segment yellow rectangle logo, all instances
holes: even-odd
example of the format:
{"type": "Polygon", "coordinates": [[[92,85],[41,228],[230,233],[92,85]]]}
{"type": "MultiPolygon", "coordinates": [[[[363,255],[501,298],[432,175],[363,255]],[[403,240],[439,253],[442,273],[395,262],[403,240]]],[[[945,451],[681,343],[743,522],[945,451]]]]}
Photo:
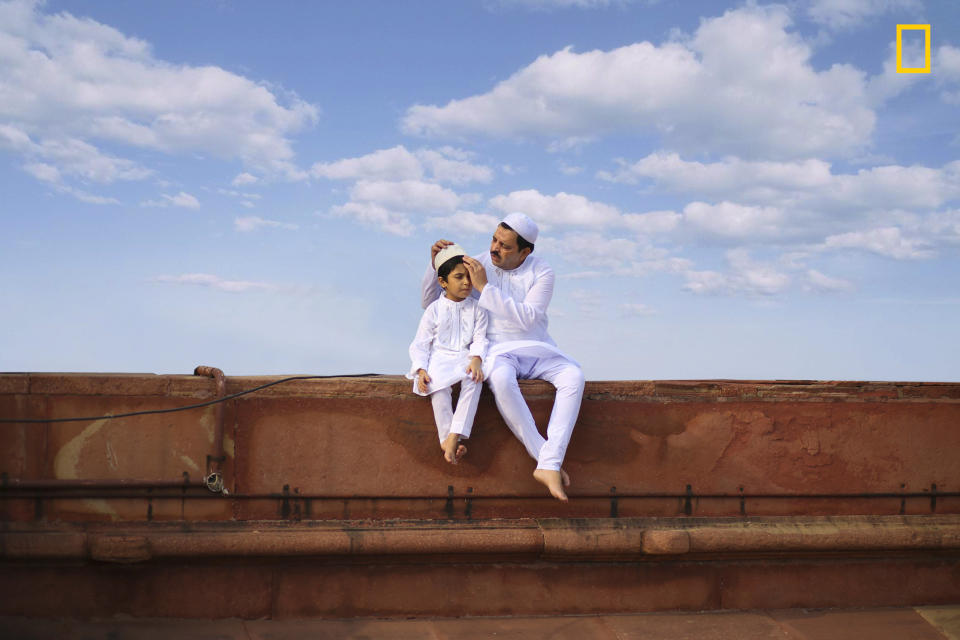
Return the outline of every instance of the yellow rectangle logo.
{"type": "Polygon", "coordinates": [[[906,24],[898,24],[896,32],[896,69],[897,73],[930,73],[931,69],[931,36],[930,25],[906,24]],[[924,31],[925,51],[924,62],[926,66],[905,68],[902,63],[902,33],[906,30],[924,31]]]}

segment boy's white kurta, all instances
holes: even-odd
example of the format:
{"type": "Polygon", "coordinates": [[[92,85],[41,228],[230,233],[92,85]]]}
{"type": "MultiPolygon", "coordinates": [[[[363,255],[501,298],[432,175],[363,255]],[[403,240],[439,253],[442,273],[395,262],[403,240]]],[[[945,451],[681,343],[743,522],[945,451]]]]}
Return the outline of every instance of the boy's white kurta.
{"type": "Polygon", "coordinates": [[[485,357],[488,343],[486,335],[488,325],[487,316],[473,297],[457,302],[442,296],[427,307],[420,321],[416,335],[409,348],[412,365],[407,377],[413,379],[413,392],[419,395],[430,395],[441,443],[451,431],[467,439],[470,435],[482,385],[473,381],[466,370],[472,356],[485,357]],[[426,370],[431,379],[426,392],[419,392],[416,373],[421,368],[426,370]],[[451,410],[451,385],[462,382],[456,411],[451,410]]]}
{"type": "MultiPolygon", "coordinates": [[[[508,426],[524,445],[530,455],[538,461],[537,468],[559,470],[579,412],[584,384],[583,374],[578,364],[559,350],[548,332],[547,308],[553,295],[554,275],[552,268],[543,260],[531,254],[514,270],[503,270],[492,264],[489,253],[474,256],[486,268],[488,281],[481,294],[474,290],[471,295],[489,315],[487,334],[490,344],[483,368],[501,414],[508,426]],[[555,402],[547,428],[546,440],[539,434],[532,416],[520,391],[516,380],[534,378],[548,380],[557,390],[555,402]]],[[[441,291],[432,268],[428,268],[422,283],[422,305],[426,307],[436,300],[441,291]]]]}

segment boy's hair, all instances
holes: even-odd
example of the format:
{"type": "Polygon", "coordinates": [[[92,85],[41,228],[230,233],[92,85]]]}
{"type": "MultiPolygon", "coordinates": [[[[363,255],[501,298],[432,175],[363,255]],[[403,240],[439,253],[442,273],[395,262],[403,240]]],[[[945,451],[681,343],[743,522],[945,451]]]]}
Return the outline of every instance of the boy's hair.
{"type": "Polygon", "coordinates": [[[518,251],[522,251],[524,249],[529,247],[532,254],[534,247],[534,243],[529,242],[511,227],[507,223],[501,222],[499,226],[509,231],[512,231],[517,234],[518,251]]]}
{"type": "Polygon", "coordinates": [[[463,264],[463,255],[457,255],[447,260],[438,268],[437,273],[438,277],[446,280],[450,272],[459,264],[463,264]]]}

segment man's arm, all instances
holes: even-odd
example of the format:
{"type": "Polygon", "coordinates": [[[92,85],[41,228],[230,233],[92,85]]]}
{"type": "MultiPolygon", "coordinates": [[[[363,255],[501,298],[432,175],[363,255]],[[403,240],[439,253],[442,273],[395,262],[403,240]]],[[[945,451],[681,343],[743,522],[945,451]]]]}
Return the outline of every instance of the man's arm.
{"type": "Polygon", "coordinates": [[[409,353],[412,363],[410,373],[415,374],[420,369],[428,369],[430,360],[431,350],[436,324],[436,319],[432,309],[428,309],[422,316],[415,337],[409,347],[409,353]]]}
{"type": "Polygon", "coordinates": [[[439,285],[436,273],[432,267],[428,267],[423,276],[421,284],[421,306],[425,309],[433,302],[437,300],[442,294],[442,289],[439,285]]]}
{"type": "Polygon", "coordinates": [[[554,273],[550,267],[543,267],[531,288],[522,301],[515,300],[495,286],[488,283],[483,289],[479,299],[480,306],[492,314],[510,321],[522,330],[526,331],[543,322],[550,302],[552,298],[554,283],[554,273]]]}
{"type": "Polygon", "coordinates": [[[436,272],[433,266],[436,254],[445,247],[453,244],[451,241],[440,239],[431,246],[431,251],[430,264],[425,272],[421,282],[421,306],[425,309],[434,301],[442,295],[442,289],[438,284],[436,272]]]}
{"type": "Polygon", "coordinates": [[[486,335],[488,324],[487,312],[478,306],[474,326],[473,338],[469,350],[469,355],[478,357],[482,359],[486,358],[486,353],[488,346],[488,342],[486,335]]]}

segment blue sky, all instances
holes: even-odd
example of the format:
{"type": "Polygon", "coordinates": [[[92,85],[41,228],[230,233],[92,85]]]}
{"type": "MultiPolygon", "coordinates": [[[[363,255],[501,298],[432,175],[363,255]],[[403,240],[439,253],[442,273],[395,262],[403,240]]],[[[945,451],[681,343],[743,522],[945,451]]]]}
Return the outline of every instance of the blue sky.
{"type": "MultiPolygon", "coordinates": [[[[144,2],[0,2],[0,370],[189,373],[197,363],[218,366],[228,374],[403,373],[419,316],[418,287],[432,241],[444,236],[480,253],[500,216],[522,209],[542,225],[537,249],[558,274],[549,327],[560,346],[583,364],[587,379],[754,378],[960,381],[960,116],[960,9],[955,2],[908,0],[810,0],[781,3],[597,0],[483,0],[456,2],[144,2]],[[896,24],[931,24],[931,74],[895,73],[896,24]]],[[[918,31],[903,37],[905,64],[919,67],[924,53],[918,31]]]]}

